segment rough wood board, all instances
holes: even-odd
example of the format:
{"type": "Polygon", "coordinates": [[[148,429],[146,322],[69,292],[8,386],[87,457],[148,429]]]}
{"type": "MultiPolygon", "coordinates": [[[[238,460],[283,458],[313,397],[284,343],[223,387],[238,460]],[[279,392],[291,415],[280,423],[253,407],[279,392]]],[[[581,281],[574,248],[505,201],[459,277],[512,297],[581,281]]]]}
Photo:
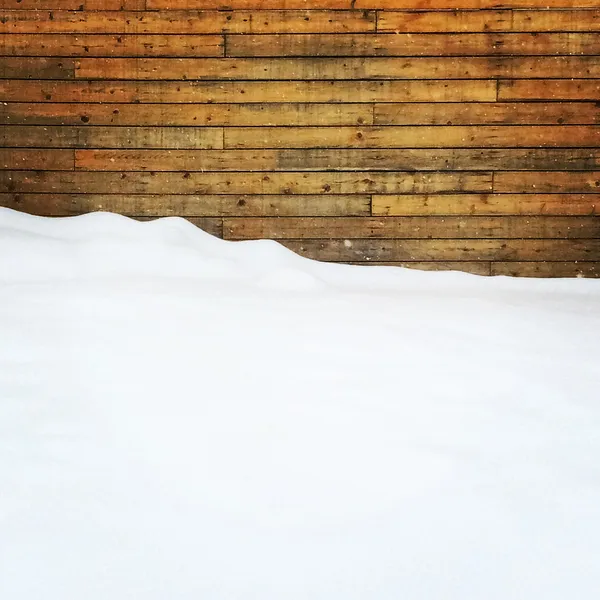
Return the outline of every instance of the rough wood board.
{"type": "MultiPolygon", "coordinates": [[[[78,102],[141,103],[283,103],[328,103],[419,102],[492,102],[496,100],[496,80],[468,81],[433,80],[429,81],[279,81],[267,82],[253,81],[212,83],[208,82],[128,81],[28,81],[0,80],[0,100],[7,102],[78,102]]],[[[597,82],[589,82],[598,87],[597,82]]]]}
{"type": "Polygon", "coordinates": [[[372,199],[372,215],[383,216],[442,215],[593,215],[600,214],[600,193],[598,194],[475,194],[418,195],[374,195],[372,199]]]}
{"type": "MultiPolygon", "coordinates": [[[[55,125],[81,125],[85,119],[89,125],[154,126],[271,126],[284,125],[299,126],[312,125],[331,126],[372,124],[373,109],[371,104],[279,104],[143,104],[56,103],[0,103],[0,124],[55,125]]],[[[581,110],[584,117],[592,111],[581,110]]]]}
{"type": "Polygon", "coordinates": [[[491,263],[491,275],[517,276],[532,277],[600,277],[600,262],[585,262],[581,261],[569,262],[554,262],[543,261],[539,262],[497,262],[491,263]]]}
{"type": "Polygon", "coordinates": [[[74,166],[74,152],[71,150],[60,150],[18,149],[0,148],[0,169],[16,170],[72,170],[74,166]]]}
{"type": "Polygon", "coordinates": [[[394,171],[400,170],[441,171],[555,170],[574,169],[600,169],[600,149],[556,149],[552,148],[516,149],[438,149],[434,151],[426,149],[308,149],[211,150],[97,150],[76,150],[76,168],[85,170],[112,171],[119,169],[125,171],[239,171],[242,164],[245,171],[273,170],[278,171],[394,171]]]}
{"type": "Polygon", "coordinates": [[[600,103],[590,102],[498,102],[496,103],[446,103],[428,104],[420,103],[376,104],[374,110],[374,125],[483,125],[487,124],[510,125],[553,125],[600,124],[600,103]]]}
{"type": "Polygon", "coordinates": [[[408,216],[402,217],[241,217],[225,218],[223,232],[226,239],[238,240],[247,239],[306,239],[341,238],[345,240],[370,238],[383,239],[393,238],[412,239],[450,238],[455,239],[483,239],[487,238],[516,239],[579,239],[600,238],[600,217],[553,216],[408,216]]]}
{"type": "Polygon", "coordinates": [[[34,34],[38,33],[117,34],[188,34],[253,33],[319,33],[371,32],[375,30],[375,11],[330,11],[324,10],[266,11],[222,11],[208,10],[153,12],[104,11],[100,12],[58,10],[52,12],[52,19],[33,11],[8,11],[0,15],[0,21],[5,18],[5,33],[34,34]]]}
{"type": "Polygon", "coordinates": [[[292,34],[240,35],[227,35],[226,57],[277,56],[423,56],[540,55],[600,55],[600,39],[596,33],[521,33],[407,34],[402,33],[329,35],[323,34],[296,35],[292,34]]]}
{"type": "Polygon", "coordinates": [[[502,9],[497,10],[429,11],[416,12],[412,11],[379,11],[377,22],[377,31],[407,33],[427,32],[431,33],[444,32],[454,32],[458,33],[475,32],[556,32],[600,31],[600,10],[518,10],[502,9]]]}
{"type": "Polygon", "coordinates": [[[494,175],[494,192],[505,193],[533,193],[537,194],[544,193],[600,193],[600,171],[577,172],[558,171],[560,172],[499,172],[494,175]]]}
{"type": "Polygon", "coordinates": [[[465,57],[458,62],[455,57],[436,57],[347,57],[343,59],[329,57],[269,58],[117,58],[79,58],[75,64],[75,78],[85,79],[138,80],[173,80],[177,81],[194,80],[343,80],[347,79],[398,80],[511,78],[517,79],[538,78],[600,78],[600,56],[472,57],[465,57]]]}
{"type": "Polygon", "coordinates": [[[75,75],[75,60],[68,58],[54,58],[4,57],[0,57],[0,78],[5,79],[17,78],[18,79],[73,79],[75,75]]]}
{"type": "Polygon", "coordinates": [[[326,128],[298,127],[224,128],[224,148],[231,148],[365,148],[462,148],[535,147],[585,147],[596,148],[600,146],[600,128],[593,126],[501,126],[454,126],[350,127],[326,128]]]}
{"type": "Polygon", "coordinates": [[[358,194],[387,193],[400,194],[404,193],[465,192],[489,192],[492,187],[492,173],[408,173],[404,172],[300,173],[245,172],[223,174],[219,172],[193,173],[161,173],[89,172],[83,171],[69,172],[47,171],[0,171],[0,192],[19,193],[96,193],[159,194],[167,190],[172,194],[246,194],[250,193],[286,195],[295,194],[358,194]]]}
{"type": "Polygon", "coordinates": [[[484,261],[448,261],[410,262],[384,262],[370,261],[368,262],[351,262],[350,264],[365,266],[378,266],[399,267],[427,271],[459,271],[479,275],[490,275],[490,262],[484,261]]]}
{"type": "Polygon", "coordinates": [[[128,215],[171,216],[368,216],[370,212],[370,195],[296,195],[292,196],[264,195],[191,195],[159,194],[150,195],[104,194],[35,194],[5,193],[0,195],[0,205],[14,209],[41,215],[60,216],[96,211],[108,211],[128,215]]]}
{"type": "Polygon", "coordinates": [[[6,56],[57,56],[66,57],[91,56],[222,56],[224,47],[223,35],[197,35],[181,36],[159,35],[134,35],[72,34],[0,34],[0,54],[6,56]]]}
{"type": "Polygon", "coordinates": [[[600,97],[600,80],[569,80],[547,80],[541,85],[539,80],[519,80],[499,81],[498,86],[498,100],[544,100],[548,101],[579,100],[591,100],[597,102],[600,97]]]}
{"type": "Polygon", "coordinates": [[[204,127],[110,127],[92,126],[88,127],[36,126],[1,125],[0,130],[0,144],[7,147],[68,148],[175,148],[222,148],[223,132],[221,128],[204,127]]]}
{"type": "Polygon", "coordinates": [[[413,261],[475,261],[600,261],[600,240],[473,240],[392,240],[378,240],[372,239],[362,240],[325,239],[321,240],[282,240],[281,243],[293,251],[313,259],[335,262],[347,262],[392,261],[396,262],[413,261]]]}

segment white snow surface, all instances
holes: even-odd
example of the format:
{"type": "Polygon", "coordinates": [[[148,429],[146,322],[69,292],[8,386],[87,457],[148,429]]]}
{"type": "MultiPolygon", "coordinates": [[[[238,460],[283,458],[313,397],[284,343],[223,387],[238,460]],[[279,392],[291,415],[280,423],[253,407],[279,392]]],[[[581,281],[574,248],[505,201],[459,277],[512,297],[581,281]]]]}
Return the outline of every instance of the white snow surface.
{"type": "Polygon", "coordinates": [[[600,281],[487,278],[458,273],[427,273],[396,268],[331,265],[303,259],[274,242],[224,242],[175,217],[142,223],[105,212],[51,220],[0,208],[0,598],[7,600],[590,600],[600,595],[600,281]]]}

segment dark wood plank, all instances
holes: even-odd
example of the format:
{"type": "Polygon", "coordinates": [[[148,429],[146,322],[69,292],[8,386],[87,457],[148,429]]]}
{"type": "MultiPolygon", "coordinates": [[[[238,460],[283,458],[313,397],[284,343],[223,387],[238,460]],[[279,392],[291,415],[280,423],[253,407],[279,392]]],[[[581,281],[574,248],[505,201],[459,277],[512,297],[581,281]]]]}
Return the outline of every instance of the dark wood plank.
{"type": "Polygon", "coordinates": [[[75,75],[75,60],[68,58],[42,58],[0,57],[0,79],[73,79],[75,75]]]}
{"type": "Polygon", "coordinates": [[[18,170],[72,170],[74,166],[74,152],[71,150],[52,150],[0,148],[0,169],[18,170]]]}
{"type": "Polygon", "coordinates": [[[575,261],[571,262],[563,262],[557,261],[553,262],[543,261],[538,262],[495,262],[491,263],[491,274],[498,276],[539,277],[545,278],[556,277],[575,277],[600,278],[600,261],[594,262],[575,261]]]}
{"type": "Polygon", "coordinates": [[[531,193],[535,194],[544,193],[600,193],[600,171],[592,171],[586,172],[574,171],[570,172],[564,171],[556,172],[499,172],[494,175],[494,191],[501,193],[531,193]]]}

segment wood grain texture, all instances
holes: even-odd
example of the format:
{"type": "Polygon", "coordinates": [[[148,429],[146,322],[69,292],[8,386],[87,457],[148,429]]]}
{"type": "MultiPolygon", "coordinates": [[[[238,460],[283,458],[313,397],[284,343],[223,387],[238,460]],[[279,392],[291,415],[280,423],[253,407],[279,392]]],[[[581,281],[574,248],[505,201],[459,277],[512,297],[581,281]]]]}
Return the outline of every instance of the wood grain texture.
{"type": "Polygon", "coordinates": [[[137,104],[142,103],[265,103],[341,103],[406,102],[495,102],[497,87],[495,80],[461,81],[435,80],[429,81],[276,81],[272,82],[252,81],[226,82],[182,81],[28,81],[0,80],[0,102],[80,102],[137,104]]]}
{"type": "Polygon", "coordinates": [[[372,214],[379,216],[446,215],[600,215],[600,193],[596,194],[484,194],[382,195],[372,195],[372,214]]]}
{"type": "Polygon", "coordinates": [[[600,97],[600,81],[596,79],[592,80],[568,80],[547,80],[542,86],[538,80],[514,80],[500,81],[498,89],[498,99],[511,101],[518,100],[545,100],[549,101],[592,100],[597,102],[600,97]]]}
{"type": "Polygon", "coordinates": [[[22,211],[52,216],[65,216],[95,211],[108,211],[133,216],[202,216],[206,217],[241,216],[368,216],[370,212],[370,195],[266,195],[250,194],[242,195],[148,194],[80,194],[46,193],[42,194],[28,193],[0,193],[0,205],[22,211]]]}
{"type": "Polygon", "coordinates": [[[494,181],[494,191],[502,193],[531,193],[535,194],[556,193],[592,193],[596,194],[600,192],[600,171],[581,172],[577,171],[560,171],[558,172],[500,172],[495,174],[494,181]]]}
{"type": "Polygon", "coordinates": [[[490,264],[490,274],[497,276],[544,277],[577,277],[600,278],[600,261],[593,262],[583,261],[570,262],[558,261],[553,262],[543,261],[538,262],[495,262],[490,264]]]}
{"type": "Polygon", "coordinates": [[[567,168],[600,169],[600,149],[436,149],[435,154],[426,149],[415,149],[401,150],[388,148],[383,150],[363,149],[322,150],[317,149],[209,150],[122,150],[76,150],[76,168],[85,170],[112,171],[117,164],[122,171],[238,171],[242,166],[245,171],[271,170],[276,171],[395,171],[399,169],[413,171],[452,171],[545,170],[563,170],[567,168]]]}
{"type": "Polygon", "coordinates": [[[16,149],[0,148],[0,169],[18,170],[72,170],[74,165],[74,152],[69,150],[54,150],[24,149],[20,148],[16,149]]]}
{"type": "Polygon", "coordinates": [[[600,40],[597,34],[588,32],[578,33],[544,33],[517,33],[407,34],[400,33],[327,35],[323,34],[228,35],[226,55],[232,57],[271,56],[421,56],[451,56],[522,55],[526,56],[543,55],[600,55],[600,40]]]}
{"type": "Polygon", "coordinates": [[[400,217],[228,217],[224,219],[223,231],[225,238],[234,240],[267,238],[274,239],[308,239],[341,238],[345,240],[374,238],[379,239],[399,238],[404,239],[483,239],[488,238],[517,239],[542,239],[559,237],[563,239],[600,239],[600,217],[554,216],[443,216],[407,216],[400,217]]]}
{"type": "Polygon", "coordinates": [[[220,172],[145,172],[141,173],[111,172],[8,171],[0,172],[0,192],[19,193],[106,193],[106,189],[128,194],[160,194],[167,190],[173,194],[246,194],[250,188],[254,193],[283,195],[300,194],[385,194],[452,192],[489,192],[492,187],[492,173],[419,173],[397,172],[309,172],[305,173],[287,172],[235,172],[224,174],[220,172]]]}
{"type": "Polygon", "coordinates": [[[4,32],[24,34],[48,33],[81,34],[125,34],[138,35],[143,34],[180,35],[238,33],[284,33],[292,31],[296,33],[331,33],[370,32],[375,30],[376,13],[372,11],[291,10],[283,11],[279,10],[247,11],[186,10],[131,12],[123,10],[98,12],[74,10],[58,10],[52,12],[52,19],[35,11],[10,11],[0,14],[0,22],[4,21],[4,32]]]}
{"type": "Polygon", "coordinates": [[[357,79],[361,80],[468,79],[510,78],[515,79],[546,78],[574,78],[591,79],[600,77],[600,56],[480,57],[466,57],[458,62],[455,57],[435,57],[390,58],[386,57],[346,57],[343,61],[329,57],[307,58],[181,58],[177,60],[160,58],[80,58],[75,63],[75,77],[81,79],[154,80],[310,80],[336,80],[357,79]]]}

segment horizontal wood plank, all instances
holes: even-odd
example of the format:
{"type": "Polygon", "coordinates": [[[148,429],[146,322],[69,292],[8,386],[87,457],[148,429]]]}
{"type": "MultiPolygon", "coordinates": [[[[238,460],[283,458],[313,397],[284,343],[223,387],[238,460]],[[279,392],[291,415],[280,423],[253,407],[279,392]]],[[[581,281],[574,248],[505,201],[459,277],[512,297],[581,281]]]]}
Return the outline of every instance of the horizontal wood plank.
{"type": "Polygon", "coordinates": [[[481,194],[409,195],[372,195],[372,214],[377,216],[447,215],[600,215],[600,194],[481,194]]]}
{"type": "Polygon", "coordinates": [[[229,57],[304,56],[447,56],[516,55],[532,56],[539,55],[600,55],[600,39],[596,33],[544,33],[522,33],[406,34],[402,33],[329,35],[321,34],[228,35],[226,53],[229,57]]]}
{"type": "Polygon", "coordinates": [[[354,6],[352,0],[318,0],[316,7],[314,0],[146,0],[146,6],[148,10],[154,10],[159,9],[168,10],[191,9],[228,9],[237,10],[292,9],[349,9],[354,6]]]}
{"type": "Polygon", "coordinates": [[[600,240],[539,240],[535,239],[521,240],[484,239],[476,240],[401,240],[393,239],[387,240],[365,239],[361,240],[324,239],[320,240],[282,240],[281,243],[296,253],[314,259],[333,262],[360,262],[383,261],[387,262],[432,261],[438,260],[449,261],[587,261],[595,262],[600,261],[600,240]]]}
{"type": "Polygon", "coordinates": [[[519,239],[549,239],[553,238],[576,239],[600,238],[600,217],[552,216],[408,216],[404,217],[245,217],[228,217],[224,219],[223,230],[224,238],[233,240],[254,239],[306,239],[341,238],[345,240],[374,238],[381,239],[397,238],[408,239],[480,239],[484,238],[519,239]]]}
{"type": "Polygon", "coordinates": [[[189,11],[184,10],[133,12],[123,10],[107,11],[56,10],[52,12],[52,19],[35,11],[10,11],[0,14],[0,22],[4,21],[4,33],[35,34],[45,33],[82,34],[126,34],[139,35],[152,34],[173,35],[240,33],[332,33],[369,32],[375,30],[375,11],[292,10],[234,11],[199,10],[189,11]]]}
{"type": "Polygon", "coordinates": [[[518,79],[539,78],[578,78],[587,79],[600,78],[600,56],[468,57],[458,61],[452,56],[429,57],[347,57],[342,60],[330,57],[270,58],[168,58],[79,58],[75,64],[75,77],[83,79],[150,80],[320,80],[370,79],[374,80],[477,79],[504,78],[518,79]]]}
{"type": "Polygon", "coordinates": [[[89,56],[189,56],[223,56],[224,40],[221,35],[190,35],[186,36],[166,35],[131,35],[75,34],[71,35],[59,34],[0,34],[0,56],[55,56],[66,57],[89,56]]]}
{"type": "Polygon", "coordinates": [[[68,148],[175,148],[222,148],[223,140],[222,128],[193,127],[109,127],[93,126],[89,127],[35,126],[18,126],[0,126],[0,144],[7,147],[68,148]]]}
{"type": "Polygon", "coordinates": [[[119,172],[92,172],[80,171],[70,172],[48,171],[2,171],[0,175],[0,192],[15,193],[96,193],[159,194],[167,191],[172,194],[246,194],[250,193],[286,195],[297,194],[355,194],[390,193],[394,194],[448,192],[489,192],[492,187],[492,173],[418,173],[396,172],[310,172],[306,173],[234,172],[225,175],[220,172],[195,173],[191,172],[164,173],[154,172],[133,173],[119,172]]]}
{"type": "Polygon", "coordinates": [[[377,21],[377,30],[382,32],[421,33],[454,32],[458,33],[475,32],[559,32],[600,31],[600,10],[520,10],[500,9],[498,10],[439,10],[415,12],[411,11],[380,11],[377,21]]]}
{"type": "Polygon", "coordinates": [[[489,124],[506,125],[553,125],[600,124],[600,104],[595,102],[497,102],[493,103],[439,103],[433,104],[415,103],[377,104],[374,109],[373,124],[378,125],[485,125],[489,124]]]}
{"type": "Polygon", "coordinates": [[[58,58],[0,57],[0,79],[73,79],[75,76],[75,60],[68,58],[58,58]]]}
{"type": "MultiPolygon", "coordinates": [[[[298,103],[248,104],[151,104],[49,103],[0,103],[0,124],[47,125],[81,125],[84,121],[90,125],[153,126],[282,126],[304,126],[309,125],[334,126],[373,124],[373,109],[371,104],[302,104],[298,103]]],[[[580,112],[585,116],[593,112],[584,108],[580,112]]]]}
{"type": "Polygon", "coordinates": [[[500,276],[527,277],[540,277],[544,278],[555,277],[575,277],[600,278],[600,261],[594,262],[586,262],[582,261],[566,262],[557,261],[553,262],[543,261],[538,262],[495,262],[490,264],[491,275],[500,276]]]}
{"type": "Polygon", "coordinates": [[[390,262],[380,262],[376,261],[362,262],[350,262],[349,264],[364,266],[376,266],[399,267],[425,271],[458,271],[478,275],[486,276],[490,275],[490,261],[439,261],[390,262]]]}
{"type": "Polygon", "coordinates": [[[150,195],[116,194],[5,193],[0,195],[0,205],[29,213],[52,216],[65,216],[96,211],[109,211],[127,215],[144,216],[335,216],[368,216],[370,212],[370,195],[193,195],[180,195],[165,193],[150,195]]]}
{"type": "Polygon", "coordinates": [[[529,150],[513,149],[485,149],[481,150],[453,149],[437,150],[433,153],[425,149],[411,150],[386,149],[382,151],[369,149],[359,150],[280,150],[172,150],[76,150],[74,163],[79,170],[112,171],[118,164],[123,171],[204,171],[208,170],[237,171],[242,164],[246,171],[362,171],[366,170],[385,171],[405,170],[434,171],[464,170],[472,171],[526,170],[600,169],[600,149],[533,149],[529,150]]]}
{"type": "Polygon", "coordinates": [[[568,80],[552,80],[544,81],[542,86],[538,80],[518,80],[500,81],[498,85],[498,100],[538,100],[549,101],[590,100],[597,101],[600,96],[600,80],[568,80]]]}
{"type": "Polygon", "coordinates": [[[0,148],[0,169],[16,170],[72,170],[74,165],[74,152],[70,150],[49,150],[0,148]]]}
{"type": "Polygon", "coordinates": [[[533,193],[538,194],[543,193],[600,193],[600,171],[581,172],[577,171],[560,171],[556,172],[499,172],[494,175],[494,192],[503,193],[533,193]]]}
{"type": "Polygon", "coordinates": [[[0,80],[0,99],[5,102],[47,102],[176,103],[316,103],[413,102],[492,102],[496,100],[496,80],[468,81],[447,81],[443,80],[419,81],[288,81],[263,82],[255,81],[213,83],[192,81],[180,82],[80,81],[30,81],[0,80]]]}
{"type": "Polygon", "coordinates": [[[502,126],[428,126],[347,127],[330,128],[296,127],[226,128],[224,142],[225,148],[385,148],[461,148],[530,147],[600,147],[600,128],[593,126],[502,126]]]}
{"type": "MultiPolygon", "coordinates": [[[[554,0],[550,8],[548,0],[452,0],[450,7],[447,0],[356,0],[355,8],[374,8],[390,10],[395,9],[425,10],[432,9],[440,10],[455,9],[495,9],[502,8],[529,9],[533,8],[537,9],[584,8],[597,8],[596,0],[554,0]]],[[[189,2],[201,2],[201,0],[183,0],[189,2]]],[[[160,0],[148,0],[152,2],[160,2],[160,0]]],[[[170,0],[172,4],[179,0],[170,0]]],[[[165,2],[169,2],[169,0],[161,0],[165,2]]],[[[262,0],[254,0],[259,2],[262,0]]]]}

